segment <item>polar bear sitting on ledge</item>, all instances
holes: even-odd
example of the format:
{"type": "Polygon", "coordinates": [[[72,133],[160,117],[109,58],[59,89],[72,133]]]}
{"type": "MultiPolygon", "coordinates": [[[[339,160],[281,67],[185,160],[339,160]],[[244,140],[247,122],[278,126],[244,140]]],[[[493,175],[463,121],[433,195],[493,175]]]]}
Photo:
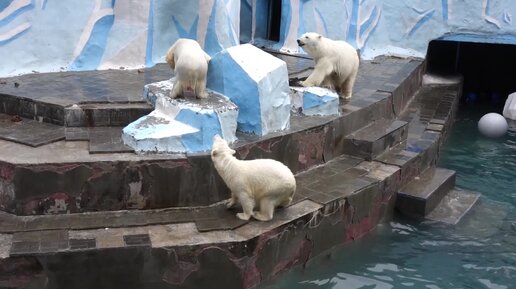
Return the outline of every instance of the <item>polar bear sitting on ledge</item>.
{"type": "Polygon", "coordinates": [[[175,98],[179,95],[184,96],[186,91],[193,91],[193,92],[197,98],[207,98],[208,96],[206,89],[206,80],[208,68],[208,63],[211,59],[209,55],[205,53],[199,44],[195,40],[179,38],[168,51],[166,57],[166,61],[175,72],[177,80],[170,94],[170,98],[175,98]]]}
{"type": "Polygon", "coordinates": [[[229,209],[239,203],[242,207],[244,213],[238,213],[237,217],[243,220],[247,220],[252,216],[256,219],[262,221],[270,221],[273,217],[274,209],[279,206],[286,206],[290,204],[296,189],[296,181],[290,169],[280,162],[271,159],[239,160],[234,157],[235,151],[230,148],[226,141],[216,134],[213,139],[213,145],[211,153],[211,157],[217,171],[231,191],[231,197],[227,206],[229,209]],[[254,212],[255,205],[259,207],[259,211],[254,212]]]}
{"type": "Polygon", "coordinates": [[[324,37],[316,33],[310,32],[302,35],[297,41],[298,45],[310,55],[315,61],[315,66],[314,70],[306,80],[301,84],[306,87],[313,86],[320,86],[328,88],[333,88],[342,98],[347,99],[351,98],[353,86],[357,76],[359,65],[359,59],[357,51],[351,45],[344,41],[335,41],[324,37]]]}

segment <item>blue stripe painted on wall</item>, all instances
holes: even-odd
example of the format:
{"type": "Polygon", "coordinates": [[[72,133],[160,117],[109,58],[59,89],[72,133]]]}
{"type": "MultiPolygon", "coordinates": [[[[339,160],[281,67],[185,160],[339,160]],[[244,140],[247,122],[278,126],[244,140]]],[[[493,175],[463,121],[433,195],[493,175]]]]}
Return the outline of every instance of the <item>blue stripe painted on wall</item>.
{"type": "Polygon", "coordinates": [[[4,10],[7,6],[8,6],[15,0],[0,0],[0,11],[4,10]]]}
{"type": "Polygon", "coordinates": [[[218,38],[217,32],[218,32],[216,25],[217,7],[219,5],[218,0],[215,0],[213,6],[211,14],[209,19],[206,36],[205,35],[204,49],[208,55],[213,55],[217,53],[224,49],[221,44],[218,38]]]}
{"type": "Polygon", "coordinates": [[[290,25],[291,25],[293,11],[290,2],[290,0],[282,0],[282,8],[281,12],[282,12],[280,28],[280,39],[278,44],[277,47],[283,47],[286,40],[290,25]]]}
{"type": "Polygon", "coordinates": [[[19,38],[28,32],[31,28],[30,26],[29,28],[22,31],[21,31],[13,36],[5,40],[1,41],[0,42],[0,46],[6,45],[6,44],[19,38]]]}
{"type": "Polygon", "coordinates": [[[352,9],[349,28],[347,38],[346,36],[346,41],[352,45],[352,46],[357,47],[357,41],[356,43],[358,28],[358,17],[360,5],[360,0],[353,0],[352,3],[352,9]]]}
{"type": "MultiPolygon", "coordinates": [[[[32,0],[32,2],[31,3],[16,10],[5,18],[1,20],[0,21],[0,26],[2,26],[7,25],[7,24],[15,19],[22,14],[33,9],[34,9],[34,0],[32,0]]],[[[0,10],[2,10],[6,8],[5,6],[4,8],[0,10]]]]}
{"type": "MultiPolygon", "coordinates": [[[[228,15],[227,20],[227,25],[228,27],[227,31],[227,35],[228,35],[231,42],[230,43],[231,46],[234,46],[238,44],[237,41],[238,40],[233,38],[235,37],[231,37],[234,35],[233,22],[232,22],[230,17],[228,15]]],[[[237,35],[237,39],[239,36],[240,35],[237,35]]]]}
{"type": "Polygon", "coordinates": [[[443,19],[444,21],[448,21],[448,16],[449,18],[448,11],[448,0],[441,0],[442,2],[442,13],[443,19]]]}
{"type": "Polygon", "coordinates": [[[486,12],[485,10],[486,15],[489,15],[490,13],[490,0],[486,0],[486,12]]]}
{"type": "Polygon", "coordinates": [[[178,33],[180,38],[186,38],[196,40],[197,38],[197,30],[199,18],[199,14],[197,16],[189,31],[187,31],[175,17],[176,16],[172,16],[173,26],[177,28],[176,29],[178,33]]]}
{"type": "Polygon", "coordinates": [[[422,28],[423,24],[430,20],[433,16],[435,12],[435,10],[430,11],[432,12],[427,12],[425,16],[418,21],[412,28],[407,35],[412,36],[421,26],[422,28]]]}
{"type": "Polygon", "coordinates": [[[323,24],[324,32],[325,36],[328,36],[328,28],[327,23],[325,18],[322,14],[318,8],[316,8],[314,9],[316,13],[317,13],[323,24]]]}
{"type": "Polygon", "coordinates": [[[100,63],[104,53],[106,47],[108,35],[110,30],[113,25],[114,21],[114,15],[108,15],[101,18],[95,23],[90,36],[85,46],[78,57],[73,62],[70,67],[73,70],[93,70],[97,68],[100,63]]]}
{"type": "Polygon", "coordinates": [[[300,1],[299,4],[299,17],[298,34],[296,37],[297,38],[303,34],[305,30],[304,15],[305,10],[304,7],[305,2],[304,1],[300,1]]]}
{"type": "Polygon", "coordinates": [[[150,67],[154,65],[154,63],[152,59],[153,43],[154,31],[154,0],[150,0],[149,12],[148,21],[147,42],[146,49],[145,62],[146,67],[150,67]]]}
{"type": "MultiPolygon", "coordinates": [[[[362,33],[363,31],[367,31],[369,28],[373,23],[378,15],[379,11],[378,7],[376,5],[373,9],[373,11],[370,16],[363,24],[360,28],[359,33],[362,33]]],[[[362,36],[361,34],[360,36],[362,36]]]]}

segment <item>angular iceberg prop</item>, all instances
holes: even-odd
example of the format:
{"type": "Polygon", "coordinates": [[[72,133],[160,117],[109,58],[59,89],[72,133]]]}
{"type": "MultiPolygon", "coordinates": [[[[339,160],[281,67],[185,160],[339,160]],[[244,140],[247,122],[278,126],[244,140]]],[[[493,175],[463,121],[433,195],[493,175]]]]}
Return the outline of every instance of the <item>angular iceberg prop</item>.
{"type": "Polygon", "coordinates": [[[339,98],[338,94],[328,89],[317,87],[290,87],[291,91],[290,96],[291,96],[292,108],[296,111],[308,116],[313,116],[317,115],[321,116],[334,115],[339,113],[339,98]]]}
{"type": "Polygon", "coordinates": [[[218,134],[230,143],[236,140],[235,134],[237,125],[238,107],[226,98],[212,91],[208,91],[209,95],[208,99],[182,98],[171,99],[168,95],[173,87],[173,80],[169,80],[145,85],[144,96],[155,106],[155,110],[148,115],[140,118],[127,126],[123,129],[122,138],[125,144],[131,147],[137,152],[180,153],[189,153],[207,151],[211,149],[213,135],[218,134]]]}
{"type": "Polygon", "coordinates": [[[289,128],[290,122],[290,103],[287,66],[285,62],[249,44],[232,47],[214,55],[209,63],[207,87],[226,96],[239,107],[238,124],[238,130],[259,135],[263,135],[273,132],[289,128]]]}

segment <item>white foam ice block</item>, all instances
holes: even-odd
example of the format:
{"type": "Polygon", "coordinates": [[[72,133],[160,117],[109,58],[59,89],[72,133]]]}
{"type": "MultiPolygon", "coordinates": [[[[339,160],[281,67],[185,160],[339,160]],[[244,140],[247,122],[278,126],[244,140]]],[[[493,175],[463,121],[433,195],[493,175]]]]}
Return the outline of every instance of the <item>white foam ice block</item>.
{"type": "Polygon", "coordinates": [[[290,128],[290,103],[287,66],[285,62],[249,44],[236,46],[231,47],[213,56],[209,65],[207,87],[228,97],[239,107],[238,130],[259,135],[265,135],[269,133],[290,128]]]}
{"type": "Polygon", "coordinates": [[[308,116],[322,116],[335,115],[339,113],[339,98],[338,94],[328,89],[319,87],[291,87],[291,96],[292,108],[296,111],[308,116]]]}
{"type": "Polygon", "coordinates": [[[209,151],[211,149],[213,135],[218,134],[230,143],[236,140],[235,134],[237,125],[238,107],[227,98],[212,91],[208,91],[209,95],[208,99],[182,98],[170,99],[169,94],[173,86],[173,79],[146,85],[144,91],[144,96],[155,106],[155,110],[150,114],[139,119],[124,128],[122,136],[123,142],[139,152],[176,153],[189,153],[209,151]]]}

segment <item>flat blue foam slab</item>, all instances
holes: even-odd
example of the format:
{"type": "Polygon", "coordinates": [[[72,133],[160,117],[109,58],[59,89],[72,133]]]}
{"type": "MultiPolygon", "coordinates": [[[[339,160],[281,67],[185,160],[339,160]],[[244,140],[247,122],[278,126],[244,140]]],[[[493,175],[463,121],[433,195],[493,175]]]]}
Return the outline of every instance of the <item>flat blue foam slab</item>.
{"type": "Polygon", "coordinates": [[[291,87],[292,108],[297,111],[300,111],[303,115],[314,116],[318,115],[323,116],[334,115],[339,113],[339,98],[338,94],[328,89],[319,87],[291,87]]]}

